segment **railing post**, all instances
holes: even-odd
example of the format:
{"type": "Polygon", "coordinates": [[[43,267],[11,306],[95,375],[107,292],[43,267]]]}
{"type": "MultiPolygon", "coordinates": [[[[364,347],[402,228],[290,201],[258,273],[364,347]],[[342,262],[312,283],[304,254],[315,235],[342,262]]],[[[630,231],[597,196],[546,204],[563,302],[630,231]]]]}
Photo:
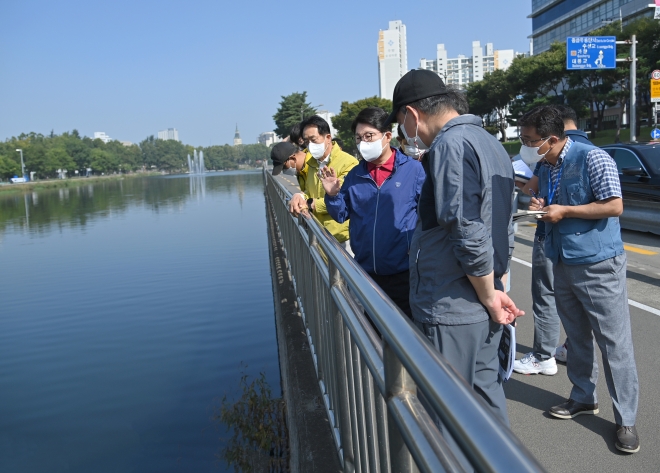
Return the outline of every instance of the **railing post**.
{"type": "MultiPolygon", "coordinates": [[[[386,402],[389,404],[390,399],[398,397],[402,394],[415,394],[416,388],[415,383],[387,342],[383,342],[383,357],[385,378],[386,402]]],[[[388,430],[391,471],[399,473],[410,473],[417,472],[418,469],[394,419],[388,409],[388,430]]]]}
{"type": "MultiPolygon", "coordinates": [[[[339,310],[333,313],[334,335],[333,346],[336,362],[336,375],[337,391],[339,395],[338,405],[339,409],[337,416],[339,422],[339,426],[344,467],[344,473],[353,473],[355,470],[355,464],[353,438],[351,423],[348,382],[348,376],[346,367],[344,335],[344,325],[343,318],[339,310]]],[[[329,277],[331,287],[337,284],[343,284],[340,273],[333,263],[329,260],[329,277]]]]}

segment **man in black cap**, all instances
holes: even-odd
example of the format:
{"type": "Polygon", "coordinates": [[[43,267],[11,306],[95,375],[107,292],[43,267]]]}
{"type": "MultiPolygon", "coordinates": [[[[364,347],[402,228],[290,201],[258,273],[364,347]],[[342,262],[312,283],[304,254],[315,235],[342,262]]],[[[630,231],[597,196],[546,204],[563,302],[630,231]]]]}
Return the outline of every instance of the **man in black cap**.
{"type": "Polygon", "coordinates": [[[393,94],[393,111],[389,118],[390,122],[398,122],[408,145],[426,152],[422,160],[427,176],[421,192],[418,209],[419,218],[410,249],[410,303],[415,323],[453,366],[485,401],[495,414],[508,424],[506,402],[499,375],[498,347],[502,332],[502,324],[510,323],[523,314],[503,290],[513,247],[512,204],[514,174],[508,155],[499,142],[483,128],[481,118],[468,114],[467,100],[460,91],[447,87],[436,73],[425,70],[411,70],[398,81],[393,94]]]}
{"type": "MultiPolygon", "coordinates": [[[[278,175],[282,170],[295,169],[293,162],[296,161],[296,155],[299,151],[297,147],[290,142],[281,142],[276,144],[275,144],[271,150],[271,159],[273,163],[272,175],[278,175]]],[[[303,157],[303,164],[304,162],[304,155],[303,157]]]]}

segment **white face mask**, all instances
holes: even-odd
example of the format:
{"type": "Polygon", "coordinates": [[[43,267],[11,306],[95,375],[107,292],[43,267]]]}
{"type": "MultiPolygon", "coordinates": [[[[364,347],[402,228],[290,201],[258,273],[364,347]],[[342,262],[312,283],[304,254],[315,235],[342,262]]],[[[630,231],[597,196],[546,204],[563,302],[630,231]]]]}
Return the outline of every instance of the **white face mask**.
{"type": "Polygon", "coordinates": [[[308,148],[308,149],[310,153],[314,158],[318,160],[323,158],[323,156],[327,148],[325,141],[319,144],[318,144],[311,142],[309,143],[308,148]]]}
{"type": "Polygon", "coordinates": [[[539,149],[551,138],[549,136],[540,146],[536,147],[530,147],[522,145],[520,150],[520,154],[522,161],[530,167],[534,165],[539,161],[544,158],[547,153],[550,149],[542,154],[538,154],[539,149]]]}
{"type": "Polygon", "coordinates": [[[283,174],[294,176],[297,176],[297,172],[296,169],[291,167],[283,170],[283,174]]]}
{"type": "Polygon", "coordinates": [[[372,162],[380,157],[386,146],[381,143],[385,137],[385,134],[382,139],[370,142],[361,141],[358,147],[360,153],[365,160],[365,161],[372,162]]]}
{"type": "Polygon", "coordinates": [[[406,111],[403,122],[401,125],[401,129],[404,137],[409,145],[414,147],[420,151],[425,151],[429,149],[429,147],[423,143],[421,139],[418,135],[418,122],[416,125],[415,136],[412,138],[409,137],[405,129],[405,123],[407,116],[407,109],[406,111]]]}
{"type": "Polygon", "coordinates": [[[411,146],[406,144],[407,145],[403,145],[404,151],[406,155],[413,158],[413,159],[420,160],[422,155],[426,152],[425,151],[419,149],[415,146],[411,146]]]}

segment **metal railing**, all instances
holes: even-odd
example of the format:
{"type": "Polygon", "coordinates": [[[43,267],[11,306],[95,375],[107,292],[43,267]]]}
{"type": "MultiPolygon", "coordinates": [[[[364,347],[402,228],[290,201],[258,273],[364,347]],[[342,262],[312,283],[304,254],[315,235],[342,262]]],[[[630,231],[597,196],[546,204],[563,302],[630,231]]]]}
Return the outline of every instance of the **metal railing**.
{"type": "Polygon", "coordinates": [[[446,362],[425,337],[319,223],[314,217],[305,214],[295,218],[288,212],[287,203],[292,195],[280,179],[264,171],[266,196],[277,225],[277,233],[286,253],[327,413],[342,464],[344,472],[424,472],[465,471],[466,458],[470,465],[466,468],[486,472],[536,472],[544,470],[508,428],[489,411],[485,404],[446,362]],[[438,422],[460,447],[462,453],[452,452],[438,427],[438,422]]]}

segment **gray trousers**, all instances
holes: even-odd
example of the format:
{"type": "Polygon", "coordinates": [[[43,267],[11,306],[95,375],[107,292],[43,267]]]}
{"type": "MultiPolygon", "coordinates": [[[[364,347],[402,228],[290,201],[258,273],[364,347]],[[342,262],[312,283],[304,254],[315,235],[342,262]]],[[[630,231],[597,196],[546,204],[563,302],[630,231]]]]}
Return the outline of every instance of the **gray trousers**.
{"type": "Polygon", "coordinates": [[[546,257],[544,249],[544,241],[535,236],[532,257],[532,281],[531,285],[533,306],[534,334],[533,352],[539,360],[547,360],[552,357],[560,337],[560,321],[555,303],[554,278],[552,261],[546,257]]]}
{"type": "Polygon", "coordinates": [[[415,323],[447,361],[459,372],[467,383],[482,397],[493,412],[497,416],[508,426],[509,424],[506,401],[499,372],[498,349],[502,333],[502,326],[494,322],[490,318],[486,321],[467,325],[447,325],[415,323]]]}
{"type": "Polygon", "coordinates": [[[566,265],[561,261],[554,266],[555,293],[557,309],[565,330],[570,340],[570,352],[567,363],[567,374],[573,385],[570,398],[578,402],[591,404],[597,402],[596,386],[598,377],[598,368],[594,339],[600,348],[607,386],[613,403],[616,424],[628,426],[635,425],[638,405],[639,387],[632,340],[626,282],[626,253],[597,263],[580,265],[566,265]]]}

